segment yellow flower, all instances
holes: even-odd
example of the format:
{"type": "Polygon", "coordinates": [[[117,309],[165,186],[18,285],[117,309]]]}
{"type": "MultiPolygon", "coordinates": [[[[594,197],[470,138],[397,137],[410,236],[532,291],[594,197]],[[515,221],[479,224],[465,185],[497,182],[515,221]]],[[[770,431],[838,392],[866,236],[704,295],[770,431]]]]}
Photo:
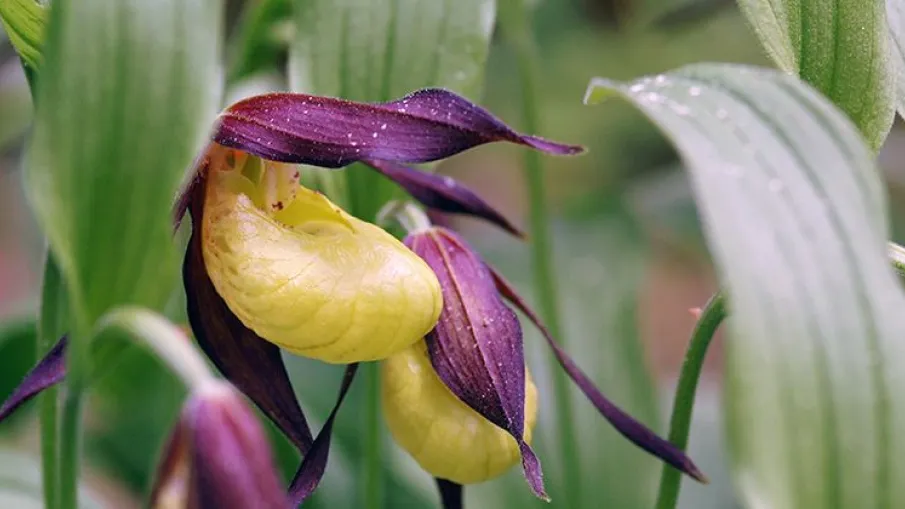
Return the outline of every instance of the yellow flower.
{"type": "Polygon", "coordinates": [[[348,363],[381,359],[403,350],[422,338],[436,324],[442,305],[439,283],[428,265],[383,229],[347,214],[323,195],[300,185],[296,166],[259,159],[215,144],[211,150],[203,205],[202,250],[207,271],[218,293],[243,324],[261,337],[293,353],[332,363],[348,363]]]}
{"type": "MultiPolygon", "coordinates": [[[[458,399],[441,380],[431,365],[424,341],[419,343],[383,361],[381,375],[383,410],[388,427],[396,442],[404,449],[431,475],[465,485],[482,482],[498,477],[520,461],[519,445],[509,432],[497,426],[458,399]]],[[[537,390],[526,369],[525,387],[524,440],[530,444],[537,413],[537,390]]]]}

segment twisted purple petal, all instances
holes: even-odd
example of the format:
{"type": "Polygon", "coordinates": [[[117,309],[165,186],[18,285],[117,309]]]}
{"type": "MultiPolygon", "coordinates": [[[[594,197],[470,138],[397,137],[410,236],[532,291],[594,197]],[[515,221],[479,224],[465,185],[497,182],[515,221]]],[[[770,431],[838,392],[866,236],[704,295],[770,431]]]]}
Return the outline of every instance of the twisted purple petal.
{"type": "Polygon", "coordinates": [[[543,477],[538,459],[524,439],[525,367],[521,329],[515,313],[504,304],[495,287],[493,277],[477,253],[462,239],[450,230],[436,227],[410,235],[405,244],[427,262],[440,281],[444,305],[438,324],[426,338],[429,357],[440,379],[463,402],[490,421],[511,434],[519,445],[525,477],[535,494],[542,499],[548,499],[543,487],[543,477]]]}
{"type": "Polygon", "coordinates": [[[0,423],[4,420],[21,406],[43,391],[63,381],[66,373],[65,354],[68,342],[67,336],[63,336],[51,350],[28,372],[19,385],[0,407],[0,423]]]}
{"type": "Polygon", "coordinates": [[[454,482],[443,479],[435,478],[443,509],[463,509],[463,486],[454,482]]]}
{"type": "Polygon", "coordinates": [[[524,233],[473,191],[450,177],[438,175],[388,161],[368,160],[363,162],[399,185],[418,201],[427,207],[444,212],[466,214],[484,219],[519,237],[524,237],[524,233]]]}
{"type": "Polygon", "coordinates": [[[449,91],[440,89],[423,89],[397,100],[385,103],[361,103],[341,99],[290,93],[276,93],[252,97],[232,105],[221,114],[213,136],[214,141],[226,146],[239,149],[268,160],[336,168],[366,159],[413,163],[438,160],[482,144],[499,141],[507,141],[531,147],[552,154],[571,155],[584,151],[578,146],[561,144],[533,136],[519,134],[486,110],[449,91]]]}
{"type": "Polygon", "coordinates": [[[537,315],[520,296],[511,284],[494,269],[488,266],[499,292],[528,317],[541,332],[560,364],[569,376],[601,414],[613,425],[616,430],[634,444],[702,483],[706,483],[707,479],[684,452],[630,416],[604,396],[594,384],[556,342],[549,331],[537,315]]]}
{"type": "Polygon", "coordinates": [[[290,484],[289,497],[294,507],[302,503],[314,492],[322,478],[326,468],[329,454],[329,450],[333,427],[336,416],[347,394],[358,368],[358,363],[347,366],[336,403],[309,451],[305,456],[301,465],[290,484]]]}

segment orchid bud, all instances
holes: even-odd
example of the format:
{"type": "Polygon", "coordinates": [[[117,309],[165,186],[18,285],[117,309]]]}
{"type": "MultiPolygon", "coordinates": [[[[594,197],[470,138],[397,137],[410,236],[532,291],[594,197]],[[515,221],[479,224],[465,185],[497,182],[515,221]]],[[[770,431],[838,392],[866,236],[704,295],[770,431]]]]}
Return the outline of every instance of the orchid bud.
{"type": "Polygon", "coordinates": [[[229,509],[287,509],[290,505],[276,472],[268,441],[255,415],[232,386],[223,381],[200,387],[186,402],[178,422],[166,446],[158,471],[150,506],[154,509],[204,509],[208,508],[229,509]]]}
{"type": "MultiPolygon", "coordinates": [[[[509,432],[492,423],[467,405],[447,388],[432,367],[423,341],[408,349],[382,362],[381,375],[383,410],[388,427],[396,442],[414,458],[422,468],[434,476],[461,484],[479,483],[502,475],[520,460],[519,446],[509,432]]],[[[537,413],[537,391],[526,371],[525,397],[524,440],[530,444],[537,413]]]]}

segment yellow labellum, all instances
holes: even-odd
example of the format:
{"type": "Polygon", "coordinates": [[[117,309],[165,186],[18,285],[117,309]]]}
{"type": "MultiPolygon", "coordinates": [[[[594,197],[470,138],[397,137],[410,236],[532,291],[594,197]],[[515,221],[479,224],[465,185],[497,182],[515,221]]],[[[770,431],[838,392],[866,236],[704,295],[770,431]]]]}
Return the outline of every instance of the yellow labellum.
{"type": "MultiPolygon", "coordinates": [[[[397,443],[402,447],[428,472],[434,476],[461,484],[479,483],[499,476],[521,460],[517,443],[506,431],[487,420],[456,397],[442,382],[431,365],[424,341],[419,343],[383,361],[381,375],[383,409],[388,427],[397,443]]],[[[537,413],[537,390],[526,370],[525,440],[530,444],[537,413]]]]}
{"type": "Polygon", "coordinates": [[[265,161],[217,145],[211,152],[206,186],[202,232],[204,262],[213,284],[233,313],[259,336],[293,353],[336,364],[383,359],[417,342],[435,325],[443,304],[438,281],[428,266],[396,239],[378,227],[351,216],[323,196],[300,185],[296,166],[265,161]]]}

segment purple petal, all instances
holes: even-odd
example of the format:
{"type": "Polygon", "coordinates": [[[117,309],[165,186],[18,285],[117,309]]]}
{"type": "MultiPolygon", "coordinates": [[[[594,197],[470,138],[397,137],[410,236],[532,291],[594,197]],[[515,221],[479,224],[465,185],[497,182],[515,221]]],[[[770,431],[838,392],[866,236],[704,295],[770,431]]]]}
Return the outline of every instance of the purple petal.
{"type": "Polygon", "coordinates": [[[22,405],[43,391],[61,382],[64,378],[66,373],[65,354],[68,341],[67,336],[63,336],[58,342],[38,363],[24,378],[20,384],[0,407],[0,423],[4,420],[22,405]]]}
{"type": "Polygon", "coordinates": [[[435,478],[443,509],[463,509],[463,486],[459,484],[443,479],[435,478]]]}
{"type": "Polygon", "coordinates": [[[707,482],[706,478],[683,451],[664,439],[620,409],[613,403],[609,401],[557,343],[540,319],[520,296],[511,284],[495,270],[488,266],[497,287],[501,293],[530,319],[541,332],[559,362],[569,376],[597,409],[614,427],[619,433],[638,446],[682,472],[703,483],[707,482]]]}
{"type": "MultiPolygon", "coordinates": [[[[189,321],[193,332],[203,350],[227,379],[243,392],[272,420],[304,455],[312,444],[312,437],[308,424],[295,396],[278,347],[258,336],[244,325],[231,311],[215,289],[206,271],[201,250],[200,228],[193,228],[183,266],[183,277],[185,285],[189,321]]],[[[194,225],[201,225],[203,185],[197,185],[189,209],[194,225]]]]}
{"type": "Polygon", "coordinates": [[[413,163],[438,160],[482,144],[499,141],[507,141],[531,147],[552,154],[570,155],[582,152],[582,147],[556,143],[536,137],[517,133],[486,110],[449,91],[440,89],[424,89],[389,103],[359,103],[341,99],[288,93],[276,93],[253,97],[234,104],[221,114],[212,139],[220,144],[245,151],[268,160],[335,168],[366,159],[413,163]]]}
{"type": "Polygon", "coordinates": [[[441,380],[459,399],[493,423],[507,431],[516,439],[522,453],[522,461],[526,479],[537,496],[546,500],[539,462],[524,439],[525,367],[521,328],[515,313],[504,304],[495,287],[492,275],[477,253],[453,231],[437,227],[408,236],[405,243],[428,263],[440,281],[444,304],[437,327],[426,337],[428,353],[434,368],[441,380]]]}
{"type": "Polygon", "coordinates": [[[309,451],[306,455],[289,488],[289,498],[295,506],[305,501],[317,487],[326,469],[333,426],[337,414],[353,381],[358,367],[358,363],[347,366],[336,403],[309,451]]]}
{"type": "Polygon", "coordinates": [[[470,189],[450,177],[437,175],[388,161],[366,160],[365,164],[373,168],[402,187],[414,198],[427,207],[445,212],[465,214],[482,218],[519,237],[524,237],[524,233],[470,189]]]}

